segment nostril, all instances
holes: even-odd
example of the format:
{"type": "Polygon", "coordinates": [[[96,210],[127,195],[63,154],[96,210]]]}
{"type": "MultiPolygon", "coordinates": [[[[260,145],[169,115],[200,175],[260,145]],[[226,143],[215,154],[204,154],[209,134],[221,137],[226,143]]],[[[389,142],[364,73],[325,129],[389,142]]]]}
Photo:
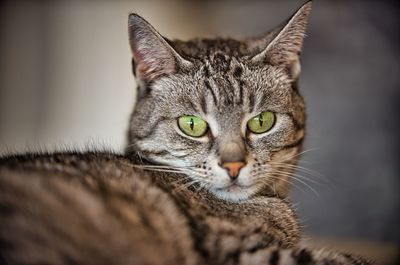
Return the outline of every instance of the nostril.
{"type": "Polygon", "coordinates": [[[227,170],[228,174],[232,180],[236,179],[238,176],[241,168],[242,168],[247,164],[243,162],[225,162],[224,164],[223,162],[221,167],[227,170]]]}

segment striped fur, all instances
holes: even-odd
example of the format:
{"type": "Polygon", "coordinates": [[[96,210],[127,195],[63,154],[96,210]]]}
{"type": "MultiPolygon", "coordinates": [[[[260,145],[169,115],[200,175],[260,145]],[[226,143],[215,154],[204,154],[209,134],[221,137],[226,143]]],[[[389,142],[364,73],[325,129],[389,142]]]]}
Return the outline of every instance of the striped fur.
{"type": "Polygon", "coordinates": [[[236,201],[248,199],[261,193],[282,197],[287,195],[292,170],[305,135],[305,117],[304,102],[297,88],[299,54],[311,4],[305,4],[283,27],[257,39],[240,40],[228,39],[201,39],[186,41],[168,41],[140,16],[132,14],[129,20],[129,31],[134,64],[134,71],[139,82],[138,100],[131,117],[131,124],[129,129],[127,153],[137,153],[154,163],[180,167],[205,167],[206,170],[193,170],[189,176],[200,183],[220,198],[236,201]],[[231,181],[226,171],[219,166],[223,149],[229,143],[245,147],[246,166],[242,168],[236,181],[238,191],[227,190],[231,181]],[[183,115],[195,115],[203,118],[209,125],[208,133],[199,139],[187,136],[177,128],[177,118],[183,115]],[[251,133],[246,126],[248,120],[264,111],[275,112],[277,122],[269,132],[258,135],[251,133]],[[271,55],[286,52],[278,60],[271,55]],[[288,167],[277,167],[276,163],[285,163],[288,167]],[[298,70],[293,76],[293,66],[298,70]]]}
{"type": "Polygon", "coordinates": [[[98,265],[105,264],[241,264],[369,264],[359,258],[346,254],[304,249],[297,246],[300,236],[294,212],[285,200],[263,196],[239,203],[221,200],[197,186],[185,186],[181,174],[146,171],[141,168],[147,163],[138,157],[124,157],[107,153],[62,153],[50,154],[13,156],[0,159],[0,264],[94,264],[98,265]]]}
{"type": "Polygon", "coordinates": [[[308,249],[299,246],[300,232],[294,211],[285,199],[291,174],[296,163],[304,136],[305,124],[304,103],[296,84],[300,69],[299,57],[311,4],[307,3],[284,25],[261,37],[240,41],[229,39],[178,41],[172,42],[164,38],[145,20],[134,14],[128,20],[134,70],[139,83],[138,100],[132,115],[128,134],[129,142],[124,156],[106,153],[27,154],[0,158],[0,264],[53,264],[57,265],[78,264],[188,265],[223,264],[231,265],[320,264],[369,264],[369,262],[350,254],[308,249]],[[186,136],[177,130],[176,118],[182,115],[199,115],[209,123],[209,130],[206,136],[196,139],[186,136]],[[273,111],[278,118],[272,130],[262,135],[251,134],[246,128],[246,120],[263,111],[273,111]],[[246,151],[246,166],[241,170],[236,183],[231,183],[225,171],[218,164],[222,157],[241,157],[228,152],[246,151]],[[241,148],[223,148],[230,145],[241,148]]]}

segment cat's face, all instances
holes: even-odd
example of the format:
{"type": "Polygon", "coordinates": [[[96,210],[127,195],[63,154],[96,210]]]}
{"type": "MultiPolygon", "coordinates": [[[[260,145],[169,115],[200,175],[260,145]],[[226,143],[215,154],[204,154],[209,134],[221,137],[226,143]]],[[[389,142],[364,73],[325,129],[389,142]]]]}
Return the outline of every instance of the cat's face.
{"type": "Polygon", "coordinates": [[[246,199],[257,193],[285,196],[293,169],[304,135],[304,103],[295,86],[299,71],[298,57],[305,28],[305,20],[309,12],[309,6],[303,6],[283,28],[260,39],[242,42],[230,40],[202,40],[190,42],[178,42],[169,44],[146,22],[136,15],[130,15],[130,35],[136,73],[139,83],[139,97],[131,120],[128,151],[133,151],[150,160],[169,167],[158,167],[170,171],[180,170],[190,178],[189,182],[207,189],[220,198],[236,201],[246,199]],[[287,43],[282,37],[290,38],[291,43],[287,43]]]}

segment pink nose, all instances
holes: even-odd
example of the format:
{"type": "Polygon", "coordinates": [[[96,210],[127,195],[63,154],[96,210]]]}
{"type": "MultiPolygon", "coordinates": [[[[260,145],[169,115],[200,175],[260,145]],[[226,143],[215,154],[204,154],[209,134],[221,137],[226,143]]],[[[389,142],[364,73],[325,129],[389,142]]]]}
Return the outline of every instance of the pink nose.
{"type": "Polygon", "coordinates": [[[247,164],[243,162],[227,162],[222,164],[222,168],[226,169],[231,179],[236,179],[238,176],[241,168],[242,168],[247,164]]]}

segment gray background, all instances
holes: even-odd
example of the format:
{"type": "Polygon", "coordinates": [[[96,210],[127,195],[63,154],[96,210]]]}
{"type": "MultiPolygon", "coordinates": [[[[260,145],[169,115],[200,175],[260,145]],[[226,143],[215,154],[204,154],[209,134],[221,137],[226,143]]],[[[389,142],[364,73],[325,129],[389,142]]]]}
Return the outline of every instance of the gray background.
{"type": "MultiPolygon", "coordinates": [[[[0,152],[5,153],[35,150],[93,149],[105,146],[120,152],[123,146],[128,117],[134,103],[135,82],[131,74],[127,30],[127,15],[131,10],[140,13],[167,37],[187,39],[196,36],[226,36],[243,37],[262,33],[285,20],[303,1],[62,1],[13,1],[1,1],[0,46],[0,152]]],[[[291,193],[306,233],[328,237],[355,238],[400,244],[399,185],[399,93],[399,7],[395,2],[381,1],[322,1],[315,1],[302,59],[303,65],[300,85],[307,102],[308,132],[302,166],[315,170],[321,174],[312,173],[308,183],[315,192],[301,182],[291,193]]]]}

